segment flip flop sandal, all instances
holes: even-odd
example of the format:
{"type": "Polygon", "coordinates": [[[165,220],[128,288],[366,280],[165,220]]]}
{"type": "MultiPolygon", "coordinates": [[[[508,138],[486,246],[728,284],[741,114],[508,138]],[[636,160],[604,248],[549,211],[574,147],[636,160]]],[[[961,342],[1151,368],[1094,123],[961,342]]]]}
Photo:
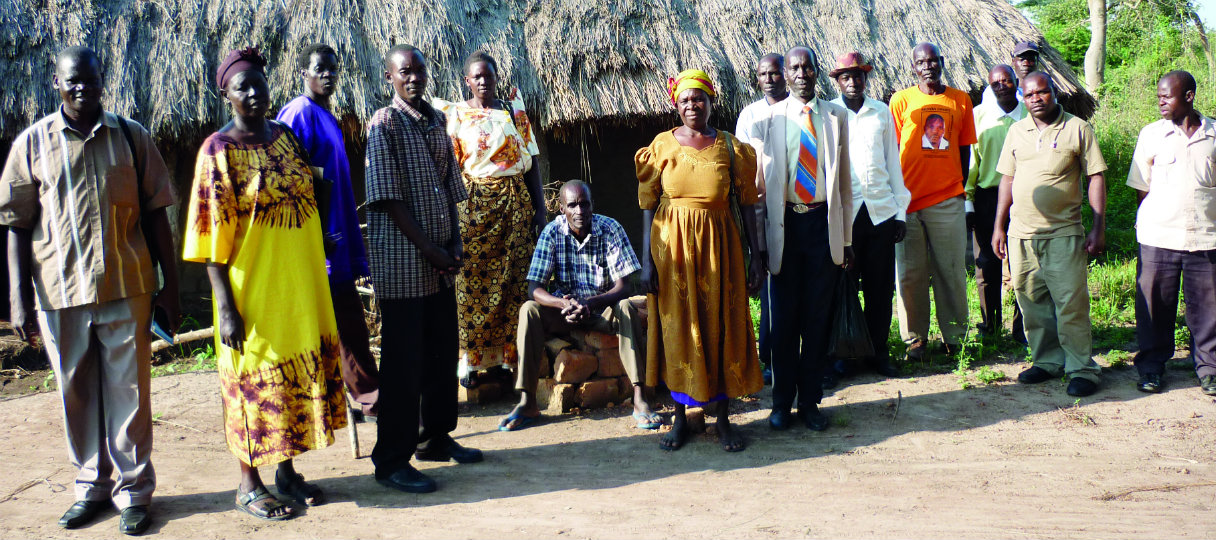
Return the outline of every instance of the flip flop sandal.
{"type": "Polygon", "coordinates": [[[280,501],[272,495],[262,486],[250,492],[242,494],[238,486],[237,493],[236,508],[257,518],[272,521],[283,521],[291,519],[295,516],[294,512],[275,515],[271,514],[289,506],[280,501]],[[267,499],[271,499],[275,502],[259,508],[252,505],[267,499]]]}
{"type": "Polygon", "coordinates": [[[516,431],[524,428],[534,423],[538,420],[539,416],[526,416],[522,414],[513,414],[502,420],[498,426],[499,431],[516,431]],[[515,427],[511,427],[513,422],[515,427]]]}
{"type": "Polygon", "coordinates": [[[653,412],[647,413],[638,412],[634,411],[631,416],[637,421],[636,428],[640,429],[653,430],[657,429],[663,424],[661,416],[653,412]]]}
{"type": "Polygon", "coordinates": [[[306,506],[318,506],[325,503],[323,491],[315,485],[306,483],[302,474],[296,473],[294,478],[289,480],[285,480],[280,476],[277,470],[274,478],[277,491],[282,495],[306,506]],[[310,504],[308,501],[309,497],[314,501],[310,504]]]}

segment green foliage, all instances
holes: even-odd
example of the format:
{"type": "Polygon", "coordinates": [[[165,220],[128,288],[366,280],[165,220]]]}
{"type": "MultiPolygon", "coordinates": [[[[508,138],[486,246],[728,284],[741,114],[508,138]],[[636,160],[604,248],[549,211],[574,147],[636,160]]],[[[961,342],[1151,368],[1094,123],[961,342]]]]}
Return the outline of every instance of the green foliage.
{"type": "Polygon", "coordinates": [[[1120,369],[1130,366],[1129,361],[1132,355],[1126,351],[1118,349],[1111,349],[1105,356],[1109,369],[1120,369]]]}
{"type": "Polygon", "coordinates": [[[985,365],[986,366],[981,366],[975,374],[977,380],[986,385],[989,385],[999,381],[1005,380],[1007,377],[1003,371],[993,369],[989,366],[985,365]]]}

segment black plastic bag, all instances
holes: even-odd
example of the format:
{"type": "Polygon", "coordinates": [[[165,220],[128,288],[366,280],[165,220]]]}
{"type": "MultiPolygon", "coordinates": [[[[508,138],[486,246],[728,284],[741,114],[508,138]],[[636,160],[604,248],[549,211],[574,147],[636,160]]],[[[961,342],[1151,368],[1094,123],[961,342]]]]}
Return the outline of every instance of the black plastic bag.
{"type": "Polygon", "coordinates": [[[833,304],[833,317],[828,346],[828,356],[837,359],[860,359],[873,357],[875,353],[868,330],[866,320],[860,302],[856,280],[848,271],[841,271],[833,304]]]}

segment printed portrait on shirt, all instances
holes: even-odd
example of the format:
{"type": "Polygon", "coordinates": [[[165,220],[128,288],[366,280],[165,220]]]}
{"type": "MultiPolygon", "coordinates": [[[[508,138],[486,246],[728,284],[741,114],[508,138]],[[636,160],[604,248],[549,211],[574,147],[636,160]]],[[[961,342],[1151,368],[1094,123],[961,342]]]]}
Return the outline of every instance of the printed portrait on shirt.
{"type": "Polygon", "coordinates": [[[924,116],[922,142],[922,149],[937,150],[944,150],[949,148],[950,144],[946,136],[947,126],[946,120],[941,113],[931,113],[924,116]]]}

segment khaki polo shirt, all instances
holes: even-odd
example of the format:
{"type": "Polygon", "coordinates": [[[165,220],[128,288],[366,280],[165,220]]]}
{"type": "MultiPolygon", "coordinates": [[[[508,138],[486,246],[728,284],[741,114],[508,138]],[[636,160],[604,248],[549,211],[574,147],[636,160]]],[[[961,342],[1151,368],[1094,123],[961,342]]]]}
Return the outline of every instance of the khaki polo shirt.
{"type": "Polygon", "coordinates": [[[1000,174],[1013,177],[1012,203],[1008,235],[1013,238],[1032,239],[1084,235],[1084,229],[1081,220],[1082,189],[1085,177],[1105,172],[1107,166],[1101,154],[1093,128],[1086,122],[1061,110],[1059,116],[1040,131],[1029,114],[1009,128],[996,169],[1000,174]]]}
{"type": "Polygon", "coordinates": [[[53,310],[126,298],[154,291],[157,285],[155,270],[141,228],[141,215],[175,203],[167,168],[146,130],[137,123],[127,120],[138,158],[133,157],[131,148],[119,127],[119,117],[106,111],[89,133],[80,133],[69,127],[60,111],[41,119],[14,139],[0,181],[0,225],[32,230],[33,253],[32,269],[38,309],[53,310]],[[143,166],[143,182],[140,186],[135,171],[136,162],[143,166]]]}

